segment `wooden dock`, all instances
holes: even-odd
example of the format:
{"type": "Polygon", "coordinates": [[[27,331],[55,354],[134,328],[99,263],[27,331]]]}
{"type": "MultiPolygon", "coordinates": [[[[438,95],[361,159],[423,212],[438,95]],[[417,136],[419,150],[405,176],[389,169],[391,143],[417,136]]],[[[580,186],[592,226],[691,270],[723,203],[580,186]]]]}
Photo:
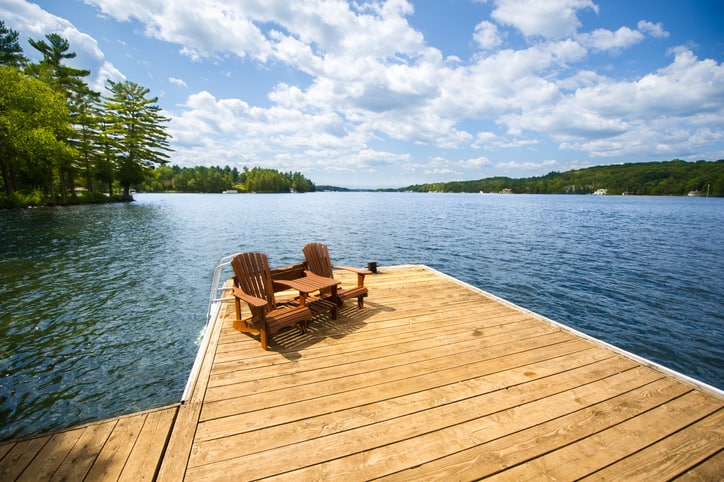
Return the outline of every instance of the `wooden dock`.
{"type": "Polygon", "coordinates": [[[232,309],[223,310],[211,330],[190,398],[185,403],[29,439],[0,445],[0,480],[250,480],[270,478],[280,480],[470,480],[486,478],[497,480],[672,480],[722,480],[724,476],[724,396],[721,391],[696,383],[564,328],[559,325],[422,266],[384,268],[365,280],[371,291],[362,311],[348,301],[336,321],[317,316],[305,335],[293,330],[276,335],[268,353],[261,350],[259,342],[232,329],[232,309]]]}

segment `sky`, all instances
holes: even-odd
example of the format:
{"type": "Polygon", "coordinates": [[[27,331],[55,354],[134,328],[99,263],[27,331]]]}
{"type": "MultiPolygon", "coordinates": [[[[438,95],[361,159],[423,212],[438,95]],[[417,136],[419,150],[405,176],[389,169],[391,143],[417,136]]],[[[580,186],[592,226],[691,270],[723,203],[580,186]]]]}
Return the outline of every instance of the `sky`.
{"type": "Polygon", "coordinates": [[[711,161],[724,158],[724,3],[720,0],[355,0],[0,0],[0,19],[19,34],[25,55],[36,61],[39,55],[27,42],[55,32],[68,39],[77,56],[69,65],[91,70],[88,85],[105,94],[106,80],[129,80],[147,88],[169,119],[166,130],[172,135],[170,164],[185,167],[202,166],[260,167],[299,172],[316,184],[358,188],[404,187],[413,184],[504,176],[522,178],[598,165],[678,159],[711,161]]]}

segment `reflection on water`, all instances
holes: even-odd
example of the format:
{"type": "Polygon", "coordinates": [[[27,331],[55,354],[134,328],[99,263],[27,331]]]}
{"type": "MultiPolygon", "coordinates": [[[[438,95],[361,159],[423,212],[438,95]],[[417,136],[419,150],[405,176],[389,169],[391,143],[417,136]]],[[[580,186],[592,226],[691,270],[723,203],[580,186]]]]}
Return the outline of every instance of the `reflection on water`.
{"type": "Polygon", "coordinates": [[[723,284],[724,199],[573,196],[521,196],[376,193],[318,193],[299,195],[139,195],[131,205],[86,206],[1,212],[0,306],[0,440],[172,403],[179,399],[196,352],[195,343],[204,322],[213,267],[221,256],[245,250],[264,250],[275,267],[300,261],[302,246],[310,241],[326,242],[336,263],[363,266],[371,259],[382,265],[423,263],[521,305],[719,387],[724,387],[723,284]]]}

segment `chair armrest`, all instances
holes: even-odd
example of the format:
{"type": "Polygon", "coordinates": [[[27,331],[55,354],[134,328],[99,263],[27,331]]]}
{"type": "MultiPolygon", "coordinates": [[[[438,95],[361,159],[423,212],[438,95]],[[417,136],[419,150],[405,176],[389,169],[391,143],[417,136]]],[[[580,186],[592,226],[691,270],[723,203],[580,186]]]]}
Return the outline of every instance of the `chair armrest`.
{"type": "Polygon", "coordinates": [[[339,269],[352,272],[363,275],[373,274],[370,270],[363,268],[358,268],[343,266],[336,266],[336,265],[332,267],[335,269],[339,269]]]}
{"type": "Polygon", "coordinates": [[[237,287],[233,287],[233,292],[236,297],[246,302],[251,306],[257,308],[263,308],[268,304],[267,301],[247,294],[237,287]]]}
{"type": "Polygon", "coordinates": [[[339,269],[349,271],[357,274],[357,287],[364,287],[364,281],[365,275],[372,274],[370,270],[362,268],[357,268],[342,266],[333,266],[334,269],[339,269]]]}

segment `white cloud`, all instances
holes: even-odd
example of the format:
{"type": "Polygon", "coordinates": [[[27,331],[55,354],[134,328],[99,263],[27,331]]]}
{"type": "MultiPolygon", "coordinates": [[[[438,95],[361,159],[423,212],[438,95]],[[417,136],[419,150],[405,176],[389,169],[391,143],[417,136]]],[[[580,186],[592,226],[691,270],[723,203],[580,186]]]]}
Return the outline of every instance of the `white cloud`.
{"type": "Polygon", "coordinates": [[[366,145],[367,136],[362,130],[350,129],[336,113],[309,114],[291,107],[276,106],[266,109],[252,106],[238,99],[217,99],[207,91],[189,96],[181,114],[173,117],[169,127],[176,141],[183,147],[177,154],[180,160],[195,164],[201,159],[207,159],[213,164],[231,164],[242,163],[287,170],[294,165],[296,171],[303,168],[314,169],[323,168],[332,172],[363,171],[373,172],[381,166],[404,162],[409,158],[408,153],[398,154],[372,149],[366,145]]]}
{"type": "Polygon", "coordinates": [[[448,176],[454,174],[459,174],[459,173],[449,168],[436,168],[432,169],[426,169],[423,171],[426,175],[441,176],[448,176]]]}
{"type": "Polygon", "coordinates": [[[592,157],[607,157],[633,155],[665,156],[684,150],[696,140],[713,139],[709,134],[713,129],[724,130],[724,107],[721,101],[724,97],[724,66],[712,60],[698,60],[689,49],[679,48],[674,51],[675,57],[672,63],[656,72],[632,81],[620,81],[610,80],[581,88],[552,105],[502,117],[510,129],[519,132],[528,130],[547,134],[560,143],[561,148],[584,151],[592,157]]]}
{"type": "Polygon", "coordinates": [[[462,160],[458,162],[458,165],[465,168],[478,168],[488,166],[492,164],[490,160],[484,156],[480,157],[462,160]]]}
{"type": "Polygon", "coordinates": [[[126,80],[125,75],[109,62],[105,62],[98,68],[97,75],[94,77],[95,81],[89,84],[92,89],[103,94],[105,93],[105,88],[107,80],[110,80],[116,82],[126,80]]]}
{"type": "Polygon", "coordinates": [[[578,37],[581,43],[585,46],[593,50],[602,51],[611,51],[616,52],[629,47],[641,41],[644,37],[642,33],[636,30],[629,29],[628,27],[622,27],[614,32],[606,29],[597,29],[590,33],[582,34],[578,37]]]}
{"type": "Polygon", "coordinates": [[[423,36],[409,27],[405,17],[413,12],[411,3],[404,0],[389,1],[381,4],[350,4],[342,0],[310,0],[303,2],[240,0],[224,3],[223,7],[207,2],[192,0],[178,0],[171,2],[156,0],[84,0],[100,9],[103,13],[120,21],[126,21],[134,18],[145,24],[147,35],[181,45],[181,51],[193,59],[210,58],[225,52],[231,52],[243,58],[247,56],[265,62],[272,58],[285,62],[304,71],[315,68],[314,64],[308,65],[311,56],[322,57],[326,55],[352,57],[370,55],[374,57],[393,57],[397,54],[418,55],[423,44],[423,36]]]}
{"type": "Polygon", "coordinates": [[[169,82],[180,87],[188,88],[186,87],[188,87],[186,82],[182,79],[177,78],[173,77],[168,78],[169,82]]]}
{"type": "Polygon", "coordinates": [[[191,96],[177,128],[192,120],[201,124],[186,130],[179,138],[196,138],[200,133],[237,132],[237,138],[256,136],[255,140],[244,141],[261,150],[258,139],[264,137],[270,157],[284,149],[306,149],[318,153],[343,143],[363,150],[370,139],[391,139],[445,148],[484,147],[496,150],[537,145],[539,138],[522,138],[526,133],[537,132],[573,146],[576,139],[614,137],[629,127],[632,121],[586,104],[590,99],[609,97],[613,91],[631,89],[631,85],[608,84],[607,78],[593,71],[584,71],[559,79],[555,77],[586,57],[591,50],[616,52],[640,42],[644,32],[660,36],[661,27],[642,20],[637,31],[624,26],[614,31],[601,29],[579,34],[578,11],[599,9],[591,0],[495,0],[492,19],[517,28],[525,35],[556,39],[537,43],[525,49],[494,51],[502,44],[497,25],[485,20],[478,23],[471,36],[480,48],[491,52],[467,64],[446,62],[438,50],[426,45],[423,36],[410,27],[405,16],[412,14],[412,5],[405,0],[354,5],[342,1],[293,3],[273,1],[260,4],[247,0],[228,2],[223,9],[212,9],[202,2],[152,2],[137,0],[88,0],[116,19],[128,19],[129,12],[146,24],[148,34],[179,45],[194,61],[228,52],[266,62],[281,62],[312,77],[308,87],[278,83],[268,97],[276,107],[256,110],[238,100],[243,109],[230,115],[228,108],[233,99],[211,100],[213,105],[200,107],[191,96]],[[487,138],[457,127],[465,119],[494,121],[507,128],[506,138],[487,138]]]}
{"type": "Polygon", "coordinates": [[[0,5],[0,17],[4,20],[7,27],[22,33],[21,42],[25,55],[35,60],[40,59],[40,54],[26,42],[30,38],[37,40],[44,40],[47,34],[56,33],[68,40],[71,52],[75,52],[77,57],[68,61],[69,65],[90,70],[92,75],[86,80],[90,88],[103,93],[105,84],[108,79],[119,80],[124,78],[123,74],[119,71],[106,59],[97,42],[93,37],[80,31],[69,21],[51,14],[42,9],[38,5],[21,0],[4,0],[0,5]]]}
{"type": "MultiPolygon", "coordinates": [[[[687,143],[707,146],[721,141],[724,98],[722,67],[717,61],[698,59],[689,49],[675,48],[671,64],[645,75],[618,80],[614,56],[606,67],[589,62],[594,52],[618,53],[641,42],[646,35],[662,39],[668,34],[661,25],[642,20],[634,31],[630,28],[584,30],[578,15],[599,9],[591,0],[493,0],[493,13],[464,35],[473,51],[469,58],[445,57],[409,24],[414,5],[407,0],[361,2],[311,0],[306,2],[231,0],[222,3],[192,0],[84,0],[114,20],[139,22],[146,35],[173,45],[189,68],[203,67],[204,90],[190,94],[180,89],[169,89],[167,96],[186,96],[185,100],[175,99],[170,126],[176,148],[173,163],[244,164],[331,172],[379,173],[394,165],[408,172],[450,175],[482,168],[543,169],[557,161],[495,163],[529,151],[550,158],[543,150],[555,143],[564,150],[581,151],[591,158],[643,153],[648,144],[657,152],[686,148],[687,143]],[[243,83],[234,84],[254,67],[263,79],[268,71],[285,71],[283,76],[254,85],[257,97],[251,97],[243,83]],[[528,44],[501,47],[513,28],[520,30],[528,44]],[[211,77],[224,78],[223,95],[215,91],[211,77]],[[412,152],[427,160],[411,162],[412,152]]],[[[79,33],[70,23],[21,0],[0,0],[0,4],[16,5],[26,31],[47,34],[49,25],[75,36],[70,41],[100,79],[121,79],[124,75],[107,62],[94,39],[79,33]]],[[[186,88],[191,72],[180,68],[159,75],[160,81],[186,88]],[[184,79],[168,75],[183,71],[184,79]]]]}
{"type": "Polygon", "coordinates": [[[484,50],[492,50],[498,47],[502,44],[502,39],[497,29],[497,26],[491,22],[487,21],[483,21],[476,25],[473,36],[473,38],[479,47],[484,50]]]}
{"type": "MultiPolygon", "coordinates": [[[[596,108],[596,100],[617,106],[622,102],[640,106],[646,96],[639,93],[638,104],[607,98],[633,88],[632,83],[615,83],[593,71],[582,71],[560,81],[551,81],[546,78],[554,68],[564,69],[586,57],[587,49],[617,51],[641,41],[641,32],[623,27],[615,31],[597,30],[573,39],[540,43],[524,50],[504,50],[480,59],[469,66],[450,66],[432,49],[424,46],[423,55],[405,59],[391,54],[387,47],[375,47],[356,56],[321,52],[298,40],[304,36],[278,32],[269,37],[275,41],[274,53],[285,61],[317,76],[308,88],[281,84],[269,95],[286,117],[240,122],[249,134],[282,131],[266,138],[278,149],[290,148],[324,152],[315,142],[327,143],[327,147],[354,139],[359,149],[373,136],[449,148],[469,146],[501,149],[533,146],[540,141],[529,133],[535,132],[555,138],[563,146],[587,150],[597,147],[608,153],[609,148],[597,141],[601,139],[615,139],[635,124],[630,118],[618,116],[612,109],[596,108]],[[466,118],[496,120],[507,127],[507,138],[478,136],[456,127],[457,123],[466,118]],[[320,114],[328,111],[331,123],[320,122],[320,114]],[[588,138],[594,142],[580,142],[588,138]]],[[[320,39],[321,44],[330,43],[329,32],[317,32],[306,36],[320,39]]],[[[593,8],[588,2],[567,2],[567,9],[593,8]]],[[[478,33],[495,26],[489,23],[478,27],[478,33]]],[[[382,21],[374,17],[364,17],[364,22],[382,21]]]]}
{"type": "Polygon", "coordinates": [[[660,23],[655,24],[647,21],[642,20],[637,23],[637,26],[640,32],[646,33],[656,38],[666,38],[669,36],[669,32],[665,31],[662,24],[660,23]]]}
{"type": "Polygon", "coordinates": [[[183,53],[196,61],[225,52],[232,52],[241,57],[250,56],[261,61],[281,62],[314,78],[308,88],[278,84],[269,95],[270,100],[291,109],[342,113],[345,118],[364,123],[368,132],[380,132],[390,138],[445,145],[457,145],[469,135],[452,130],[452,123],[429,111],[427,104],[437,96],[445,70],[440,52],[425,45],[422,35],[410,27],[405,17],[412,13],[412,4],[403,0],[351,5],[344,1],[278,2],[259,3],[245,0],[227,3],[224,9],[211,8],[202,1],[150,2],[143,0],[86,0],[96,5],[106,14],[123,21],[132,15],[145,23],[148,35],[180,44],[183,53]],[[403,111],[409,119],[416,118],[418,123],[400,122],[403,111]],[[440,132],[440,125],[446,126],[446,132],[440,132]]]}
{"type": "Polygon", "coordinates": [[[591,9],[598,13],[598,6],[590,0],[494,0],[495,7],[491,16],[502,24],[512,26],[519,30],[527,37],[538,36],[553,39],[575,34],[580,24],[577,14],[578,10],[591,9]]]}
{"type": "Polygon", "coordinates": [[[496,167],[500,168],[511,169],[521,169],[530,171],[533,170],[539,170],[544,167],[549,169],[556,165],[558,161],[552,160],[547,160],[539,162],[528,162],[512,161],[497,163],[496,167]]]}
{"type": "Polygon", "coordinates": [[[547,79],[550,72],[560,69],[567,69],[568,65],[585,57],[587,51],[572,39],[538,44],[526,49],[518,50],[503,50],[496,53],[479,59],[467,69],[461,69],[456,75],[446,76],[445,93],[449,94],[450,98],[444,98],[445,102],[454,105],[459,115],[475,118],[493,118],[511,111],[517,112],[556,101],[560,95],[559,90],[554,83],[547,79]]]}
{"type": "Polygon", "coordinates": [[[608,82],[609,79],[591,70],[582,70],[574,73],[572,76],[563,78],[557,81],[556,84],[561,90],[575,90],[581,87],[593,86],[602,83],[608,82]]]}

